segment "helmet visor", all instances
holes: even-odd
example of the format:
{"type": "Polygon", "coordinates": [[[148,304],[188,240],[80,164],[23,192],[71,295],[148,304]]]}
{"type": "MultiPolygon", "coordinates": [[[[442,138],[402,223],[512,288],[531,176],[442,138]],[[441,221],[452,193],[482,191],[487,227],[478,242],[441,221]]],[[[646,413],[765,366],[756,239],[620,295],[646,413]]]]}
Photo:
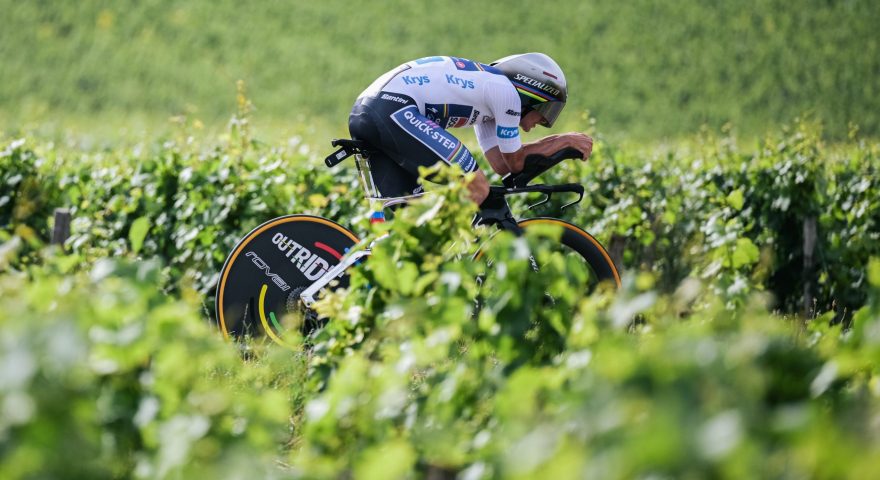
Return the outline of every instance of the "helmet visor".
{"type": "Polygon", "coordinates": [[[532,108],[540,113],[545,120],[544,124],[548,127],[552,127],[566,104],[564,102],[552,101],[534,105],[532,108]]]}

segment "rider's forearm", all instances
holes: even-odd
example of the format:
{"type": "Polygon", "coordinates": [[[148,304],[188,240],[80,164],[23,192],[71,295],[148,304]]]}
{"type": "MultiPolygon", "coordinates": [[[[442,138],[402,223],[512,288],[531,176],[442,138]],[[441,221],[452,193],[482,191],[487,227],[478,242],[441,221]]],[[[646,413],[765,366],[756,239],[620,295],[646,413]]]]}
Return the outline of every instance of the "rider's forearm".
{"type": "MultiPolygon", "coordinates": [[[[577,148],[576,142],[582,138],[590,139],[582,135],[563,134],[559,135],[550,135],[532,143],[524,144],[518,151],[510,153],[501,153],[497,146],[485,153],[488,161],[495,172],[503,176],[511,172],[516,173],[520,171],[524,168],[525,160],[526,156],[536,154],[544,156],[549,156],[557,152],[566,148],[573,147],[577,148]]],[[[589,154],[589,147],[587,147],[587,154],[584,158],[589,154]]],[[[584,151],[584,147],[579,148],[579,150],[584,151]]],[[[592,140],[589,140],[591,145],[592,140]]]]}
{"type": "Polygon", "coordinates": [[[521,151],[526,155],[531,155],[535,154],[543,156],[550,156],[562,150],[570,148],[577,150],[581,153],[581,158],[585,161],[589,158],[592,152],[593,143],[593,139],[587,135],[575,132],[571,132],[562,134],[547,136],[536,142],[524,145],[521,151]]]}
{"type": "Polygon", "coordinates": [[[498,155],[503,161],[503,171],[499,171],[499,169],[492,165],[496,172],[502,175],[512,172],[516,173],[522,170],[525,165],[525,159],[527,155],[537,154],[545,156],[548,156],[569,146],[568,140],[564,136],[556,135],[550,135],[539,140],[528,144],[523,144],[521,148],[516,152],[498,155]]]}
{"type": "Polygon", "coordinates": [[[524,157],[528,155],[536,154],[544,156],[548,156],[570,146],[570,141],[566,136],[553,134],[536,141],[528,144],[523,144],[522,149],[524,157]]]}

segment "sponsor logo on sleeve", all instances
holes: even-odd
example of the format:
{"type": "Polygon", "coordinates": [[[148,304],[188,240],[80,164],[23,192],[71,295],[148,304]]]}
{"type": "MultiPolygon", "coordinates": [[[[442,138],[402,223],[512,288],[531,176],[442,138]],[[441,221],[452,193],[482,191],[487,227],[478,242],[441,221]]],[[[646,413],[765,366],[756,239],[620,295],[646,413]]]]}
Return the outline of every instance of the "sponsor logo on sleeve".
{"type": "Polygon", "coordinates": [[[504,75],[501,71],[491,66],[463,58],[455,57],[450,57],[453,61],[454,66],[459,70],[463,71],[486,72],[504,75]]]}
{"type": "Polygon", "coordinates": [[[463,127],[468,125],[469,118],[465,117],[450,117],[446,123],[446,128],[458,128],[463,127]]]}
{"type": "Polygon", "coordinates": [[[472,123],[476,117],[474,113],[475,111],[473,107],[468,105],[454,104],[431,104],[425,103],[425,116],[436,123],[445,128],[457,128],[466,126],[472,123]]]}
{"type": "Polygon", "coordinates": [[[471,116],[468,122],[468,125],[473,125],[476,121],[480,114],[480,111],[474,108],[471,116]]]}
{"type": "Polygon", "coordinates": [[[467,80],[451,74],[446,74],[445,76],[447,83],[458,86],[463,89],[474,89],[475,85],[473,80],[467,80]]]}
{"type": "Polygon", "coordinates": [[[382,94],[380,98],[384,100],[387,100],[405,104],[406,103],[408,103],[407,100],[397,96],[386,94],[382,94]]]}
{"type": "Polygon", "coordinates": [[[461,153],[454,158],[453,162],[459,165],[466,174],[475,170],[476,170],[477,166],[476,161],[472,155],[467,148],[462,145],[461,148],[461,153]]]}
{"type": "Polygon", "coordinates": [[[496,133],[499,138],[506,139],[510,139],[515,138],[519,136],[519,129],[516,127],[507,127],[497,126],[496,133]]]}
{"type": "Polygon", "coordinates": [[[416,85],[421,86],[430,83],[430,78],[426,75],[418,76],[414,76],[407,75],[400,77],[406,85],[416,85]]]}
{"type": "Polygon", "coordinates": [[[467,172],[471,171],[476,168],[476,163],[469,151],[459,140],[444,130],[435,122],[421,115],[415,105],[403,108],[391,115],[392,119],[405,131],[436,154],[446,162],[452,164],[458,164],[467,172]]]}
{"type": "Polygon", "coordinates": [[[392,115],[395,122],[420,141],[440,155],[445,158],[455,149],[458,144],[457,139],[446,132],[435,122],[421,115],[415,105],[411,105],[400,110],[392,115]]]}
{"type": "Polygon", "coordinates": [[[521,112],[510,109],[508,109],[505,113],[508,115],[513,116],[517,116],[517,117],[521,115],[521,112]]]}

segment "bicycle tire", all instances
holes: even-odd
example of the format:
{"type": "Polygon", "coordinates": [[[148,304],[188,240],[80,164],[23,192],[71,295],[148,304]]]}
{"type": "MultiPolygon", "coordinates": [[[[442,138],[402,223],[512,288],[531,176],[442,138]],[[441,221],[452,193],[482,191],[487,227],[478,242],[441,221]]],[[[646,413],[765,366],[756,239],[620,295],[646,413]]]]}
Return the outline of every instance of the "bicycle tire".
{"type": "Polygon", "coordinates": [[[518,225],[524,229],[537,225],[552,225],[562,227],[563,232],[560,238],[561,243],[579,254],[585,261],[595,276],[600,282],[605,281],[613,282],[616,287],[620,288],[621,284],[619,272],[607,251],[598,240],[580,227],[560,219],[549,217],[537,217],[518,221],[518,225]]]}
{"type": "MultiPolygon", "coordinates": [[[[341,260],[345,252],[360,241],[355,234],[337,223],[322,217],[298,214],[279,217],[261,224],[246,235],[235,245],[221,269],[215,302],[217,324],[225,338],[266,335],[275,342],[288,347],[281,337],[285,328],[279,320],[299,307],[298,294],[341,260]]],[[[338,287],[347,287],[349,277],[344,273],[338,280],[338,287]]]]}

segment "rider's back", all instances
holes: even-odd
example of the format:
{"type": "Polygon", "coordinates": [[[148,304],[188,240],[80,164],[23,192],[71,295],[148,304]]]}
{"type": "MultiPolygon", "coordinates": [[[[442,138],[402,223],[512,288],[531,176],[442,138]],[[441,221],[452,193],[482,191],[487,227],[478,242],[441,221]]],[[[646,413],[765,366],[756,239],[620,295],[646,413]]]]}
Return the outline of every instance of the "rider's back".
{"type": "Polygon", "coordinates": [[[453,128],[469,126],[491,126],[493,136],[497,125],[515,128],[519,122],[521,103],[516,90],[508,79],[498,70],[493,67],[469,60],[455,57],[435,56],[408,62],[382,75],[359,96],[376,96],[379,92],[403,94],[415,100],[420,111],[443,128],[453,128]]]}

